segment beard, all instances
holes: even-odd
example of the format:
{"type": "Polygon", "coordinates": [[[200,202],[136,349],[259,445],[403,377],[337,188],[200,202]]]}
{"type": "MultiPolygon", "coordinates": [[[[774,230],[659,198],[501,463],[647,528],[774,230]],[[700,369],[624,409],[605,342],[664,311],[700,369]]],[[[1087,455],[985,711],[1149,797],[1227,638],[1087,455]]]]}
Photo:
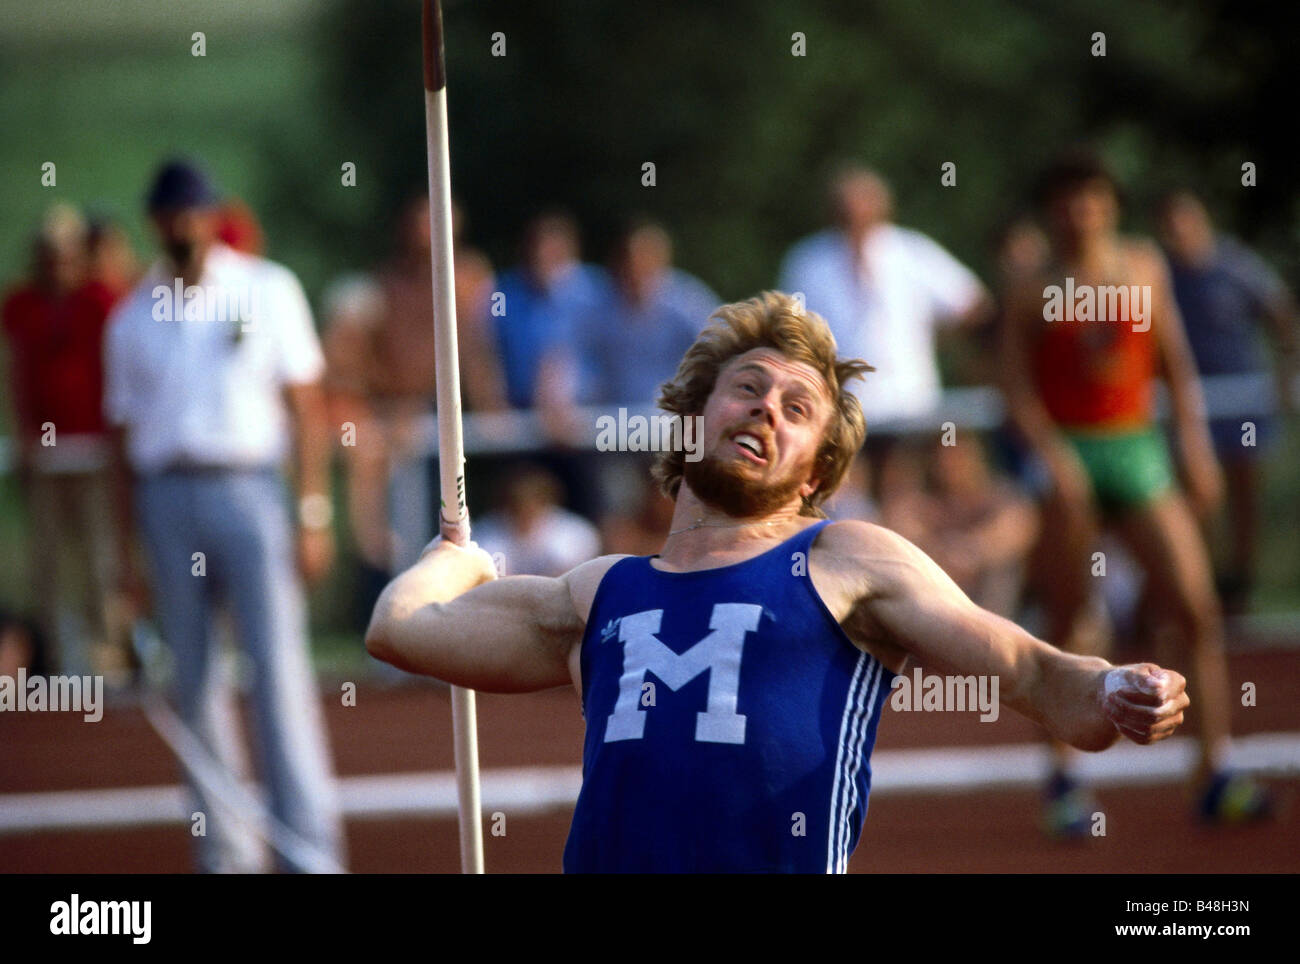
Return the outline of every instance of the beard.
{"type": "Polygon", "coordinates": [[[744,464],[710,455],[694,462],[684,462],[683,480],[701,501],[720,510],[733,517],[744,518],[767,515],[787,505],[807,479],[812,467],[812,461],[783,478],[770,481],[756,480],[744,474],[744,464]]]}
{"type": "Polygon", "coordinates": [[[183,270],[189,267],[197,249],[197,245],[194,240],[187,238],[178,238],[167,241],[164,246],[173,266],[179,270],[183,270]]]}

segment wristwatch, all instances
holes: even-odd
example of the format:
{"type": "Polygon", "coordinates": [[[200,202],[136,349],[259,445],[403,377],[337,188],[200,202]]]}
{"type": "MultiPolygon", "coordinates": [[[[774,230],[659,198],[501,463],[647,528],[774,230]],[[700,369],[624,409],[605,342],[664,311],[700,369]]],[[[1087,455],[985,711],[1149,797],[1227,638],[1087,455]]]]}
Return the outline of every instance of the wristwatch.
{"type": "Polygon", "coordinates": [[[313,530],[320,530],[328,528],[333,520],[333,508],[329,497],[322,493],[311,493],[301,497],[299,501],[298,514],[300,524],[303,528],[313,530]]]}

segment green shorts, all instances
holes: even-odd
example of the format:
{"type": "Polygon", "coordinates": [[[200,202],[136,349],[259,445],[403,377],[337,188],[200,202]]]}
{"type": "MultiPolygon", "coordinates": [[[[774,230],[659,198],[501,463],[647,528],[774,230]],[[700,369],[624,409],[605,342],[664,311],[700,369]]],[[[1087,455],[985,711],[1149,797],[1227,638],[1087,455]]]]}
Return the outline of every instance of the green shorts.
{"type": "Polygon", "coordinates": [[[1157,427],[1105,433],[1064,432],[1067,438],[1079,456],[1090,479],[1098,506],[1107,513],[1116,513],[1148,504],[1175,487],[1175,477],[1165,438],[1157,427]]]}

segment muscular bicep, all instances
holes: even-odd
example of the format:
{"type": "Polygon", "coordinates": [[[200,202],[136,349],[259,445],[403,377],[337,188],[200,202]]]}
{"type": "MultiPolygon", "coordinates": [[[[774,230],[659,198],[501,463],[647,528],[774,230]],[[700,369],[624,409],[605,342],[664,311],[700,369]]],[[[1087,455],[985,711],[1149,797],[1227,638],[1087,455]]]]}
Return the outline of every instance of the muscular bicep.
{"type": "Polygon", "coordinates": [[[1009,706],[1037,720],[1032,697],[1043,658],[1056,651],[1012,622],[975,605],[940,567],[913,545],[895,534],[890,542],[877,551],[873,566],[877,573],[872,594],[865,603],[871,617],[886,638],[930,669],[953,674],[998,677],[1000,698],[1009,706]]]}
{"type": "Polygon", "coordinates": [[[445,603],[429,603],[396,619],[384,631],[380,656],[400,668],[478,690],[503,693],[536,691],[570,683],[569,654],[581,637],[584,622],[577,612],[566,580],[533,576],[514,576],[485,583],[445,603]]]}
{"type": "Polygon", "coordinates": [[[1112,744],[1117,734],[1101,706],[1102,679],[1111,665],[1104,660],[1067,654],[1027,633],[1010,621],[976,606],[930,558],[897,534],[866,523],[842,522],[826,528],[838,530],[826,543],[826,566],[839,572],[847,584],[862,586],[853,612],[862,612],[880,636],[934,670],[952,675],[997,678],[997,701],[1045,727],[1054,736],[1081,749],[1098,750],[1112,744]]]}

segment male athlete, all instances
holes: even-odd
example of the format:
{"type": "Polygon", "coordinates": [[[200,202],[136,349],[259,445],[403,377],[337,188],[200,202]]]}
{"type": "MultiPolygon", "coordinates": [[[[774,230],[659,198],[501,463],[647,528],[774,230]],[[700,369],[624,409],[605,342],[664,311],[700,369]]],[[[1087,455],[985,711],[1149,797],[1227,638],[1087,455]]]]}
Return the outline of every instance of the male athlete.
{"type": "MultiPolygon", "coordinates": [[[[1198,378],[1162,256],[1152,243],[1118,235],[1118,186],[1099,158],[1085,151],[1059,158],[1042,176],[1037,198],[1046,219],[1052,252],[1046,265],[1008,293],[1003,359],[1008,415],[1048,470],[1042,529],[1052,552],[1043,554],[1040,573],[1051,640],[1073,652],[1095,651],[1086,606],[1095,573],[1092,557],[1099,525],[1107,523],[1123,538],[1143,568],[1155,601],[1172,619],[1190,658],[1199,714],[1201,757],[1194,781],[1201,815],[1211,822],[1238,822],[1267,815],[1270,798],[1250,777],[1225,770],[1230,700],[1220,612],[1207,551],[1195,515],[1210,512],[1221,497],[1222,477],[1210,441],[1198,378]],[[1186,496],[1180,489],[1154,409],[1154,383],[1160,372],[1166,374],[1186,496]]],[[[1068,774],[1068,750],[1058,742],[1054,746],[1056,770],[1049,785],[1045,827],[1059,837],[1085,835],[1095,805],[1068,774]]]]}
{"type": "Polygon", "coordinates": [[[1181,722],[1188,700],[1182,675],[1147,663],[1115,668],[1104,660],[1066,654],[972,603],[926,555],[887,529],[859,521],[829,522],[818,507],[838,486],[865,433],[860,407],[843,383],[871,368],[858,360],[840,360],[825,321],[787,295],[771,294],[719,308],[661,392],[660,407],[678,416],[702,416],[703,459],[687,462],[683,452],[660,453],[654,475],[676,502],[670,531],[659,555],[599,557],[558,578],[497,577],[487,553],[436,538],[418,563],[384,588],[365,639],[370,653],[401,668],[483,691],[524,693],[571,683],[581,695],[586,723],[584,778],[564,854],[565,872],[844,872],[862,829],[870,783],[869,759],[884,698],[910,655],[933,669],[997,677],[1005,703],[1081,750],[1102,751],[1122,735],[1144,745],[1168,737],[1181,722]]]}

